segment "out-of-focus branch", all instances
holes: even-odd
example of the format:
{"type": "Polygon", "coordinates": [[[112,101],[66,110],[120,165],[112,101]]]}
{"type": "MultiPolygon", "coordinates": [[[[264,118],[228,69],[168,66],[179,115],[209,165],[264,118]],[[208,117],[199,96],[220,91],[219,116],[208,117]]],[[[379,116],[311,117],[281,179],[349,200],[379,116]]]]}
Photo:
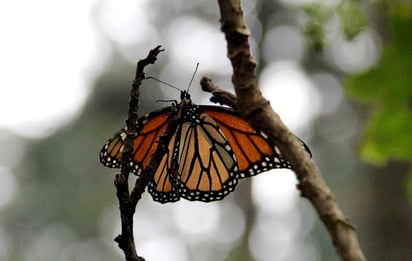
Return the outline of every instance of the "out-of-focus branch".
{"type": "MultiPolygon", "coordinates": [[[[221,29],[225,35],[228,48],[228,56],[231,62],[233,69],[232,81],[235,87],[236,99],[226,103],[228,95],[223,95],[224,91],[214,91],[213,93],[217,100],[230,105],[235,101],[237,110],[256,128],[262,130],[281,150],[294,169],[299,182],[298,186],[303,197],[307,198],[313,205],[327,229],[341,259],[347,261],[365,261],[366,259],[360,247],[354,227],[338,206],[331,191],[326,184],[319,170],[294,135],[288,129],[271,107],[269,101],[264,98],[256,83],[255,69],[256,63],[251,55],[248,40],[250,32],[244,20],[240,0],[218,0],[221,18],[221,29]]],[[[212,86],[211,81],[208,86],[212,86]]]]}

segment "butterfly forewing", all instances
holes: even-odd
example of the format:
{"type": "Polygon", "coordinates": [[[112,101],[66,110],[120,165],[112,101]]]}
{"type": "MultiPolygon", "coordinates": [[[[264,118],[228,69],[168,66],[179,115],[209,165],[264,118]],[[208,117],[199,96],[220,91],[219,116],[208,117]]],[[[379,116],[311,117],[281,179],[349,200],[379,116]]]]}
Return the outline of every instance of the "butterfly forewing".
{"type": "MultiPolygon", "coordinates": [[[[143,168],[144,170],[157,147],[157,143],[161,134],[164,133],[167,127],[168,119],[171,110],[170,106],[142,116],[137,121],[137,135],[133,141],[133,153],[132,155],[133,159],[131,163],[132,167],[131,171],[139,176],[143,168]]],[[[124,144],[126,137],[127,128],[123,128],[105,143],[99,155],[101,163],[105,166],[113,168],[120,168],[122,155],[124,148],[124,144]]]]}
{"type": "Polygon", "coordinates": [[[133,158],[135,162],[139,168],[137,174],[140,174],[141,170],[146,168],[152,155],[156,151],[158,142],[161,134],[163,134],[166,130],[168,122],[169,113],[160,111],[157,115],[151,116],[147,118],[146,122],[143,122],[143,126],[140,132],[134,141],[134,151],[133,158]]]}
{"type": "Polygon", "coordinates": [[[221,129],[228,141],[236,157],[238,166],[238,174],[240,178],[249,177],[274,168],[291,168],[289,163],[281,156],[277,147],[271,143],[263,133],[254,129],[249,123],[234,111],[223,107],[205,106],[201,106],[206,113],[213,118],[221,129]]]}

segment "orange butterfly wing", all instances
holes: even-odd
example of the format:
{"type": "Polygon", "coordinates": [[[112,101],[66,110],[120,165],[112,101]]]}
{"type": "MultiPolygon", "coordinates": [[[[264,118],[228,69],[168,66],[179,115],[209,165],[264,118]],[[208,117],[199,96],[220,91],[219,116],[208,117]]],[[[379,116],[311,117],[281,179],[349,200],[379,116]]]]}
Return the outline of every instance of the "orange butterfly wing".
{"type": "MultiPolygon", "coordinates": [[[[171,111],[171,107],[167,107],[145,115],[137,120],[137,133],[138,133],[133,142],[133,152],[132,156],[133,160],[132,165],[132,172],[139,176],[143,168],[145,169],[152,155],[155,151],[157,147],[157,143],[161,134],[164,133],[168,125],[168,118],[171,111]]],[[[126,127],[119,131],[110,139],[104,145],[100,153],[100,160],[103,165],[112,168],[121,168],[121,159],[124,148],[124,143],[126,136],[126,127]]]]}
{"type": "Polygon", "coordinates": [[[239,171],[239,177],[242,178],[249,177],[271,169],[280,168],[291,168],[290,163],[284,159],[280,151],[277,146],[273,145],[264,133],[256,130],[244,119],[236,112],[228,108],[212,106],[202,106],[203,110],[216,121],[219,127],[224,134],[233,150],[237,160],[239,171]]]}

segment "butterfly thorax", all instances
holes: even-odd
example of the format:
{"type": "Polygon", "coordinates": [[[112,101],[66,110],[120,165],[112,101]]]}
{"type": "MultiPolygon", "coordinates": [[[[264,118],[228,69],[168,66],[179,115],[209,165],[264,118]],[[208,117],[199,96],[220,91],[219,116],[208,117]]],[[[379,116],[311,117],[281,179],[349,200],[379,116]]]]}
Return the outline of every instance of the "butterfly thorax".
{"type": "Polygon", "coordinates": [[[199,106],[195,104],[191,101],[190,96],[185,90],[181,94],[181,101],[179,105],[178,106],[178,113],[177,115],[181,122],[192,122],[192,124],[198,124],[200,123],[199,118],[200,115],[199,106]]]}

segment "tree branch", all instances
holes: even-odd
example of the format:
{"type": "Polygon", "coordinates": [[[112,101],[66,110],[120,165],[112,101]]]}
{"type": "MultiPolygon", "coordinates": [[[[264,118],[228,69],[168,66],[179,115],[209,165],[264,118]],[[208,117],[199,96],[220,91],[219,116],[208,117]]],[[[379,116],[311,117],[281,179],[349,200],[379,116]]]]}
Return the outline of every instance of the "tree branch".
{"type": "Polygon", "coordinates": [[[127,134],[124,143],[124,151],[122,152],[121,169],[121,173],[116,175],[114,181],[117,192],[116,194],[118,198],[121,218],[121,234],[116,237],[115,240],[123,251],[127,261],[144,261],[144,257],[139,257],[136,251],[133,234],[133,217],[137,203],[141,196],[149,180],[138,181],[141,182],[146,182],[146,184],[142,184],[143,188],[140,194],[136,193],[129,194],[128,181],[130,170],[129,162],[131,161],[133,150],[133,141],[137,134],[137,127],[136,123],[138,118],[138,106],[140,93],[139,88],[144,77],[144,68],[149,64],[153,64],[156,60],[158,55],[162,50],[160,45],[151,50],[146,58],[141,60],[137,63],[137,67],[135,76],[130,93],[130,99],[129,103],[128,116],[126,120],[127,134]]]}
{"type": "Polygon", "coordinates": [[[250,33],[244,21],[240,0],[218,0],[221,18],[221,29],[226,38],[228,49],[228,57],[231,62],[233,69],[232,81],[236,92],[236,99],[226,103],[228,95],[223,95],[224,91],[217,91],[213,92],[216,99],[229,105],[235,103],[237,109],[254,127],[263,131],[278,145],[285,157],[291,163],[299,182],[298,187],[302,196],[307,198],[313,205],[327,229],[341,259],[347,261],[365,261],[366,259],[361,250],[354,227],[344,215],[335,200],[333,195],[323,179],[319,170],[294,135],[288,129],[271,107],[269,101],[263,97],[260,90],[257,86],[255,72],[256,63],[251,55],[248,39],[250,33]]]}
{"type": "Polygon", "coordinates": [[[211,102],[218,103],[222,105],[227,105],[235,109],[237,108],[236,97],[234,94],[225,91],[215,84],[213,82],[210,78],[206,77],[202,77],[200,84],[202,88],[203,91],[207,92],[211,92],[213,95],[210,99],[211,102]]]}

